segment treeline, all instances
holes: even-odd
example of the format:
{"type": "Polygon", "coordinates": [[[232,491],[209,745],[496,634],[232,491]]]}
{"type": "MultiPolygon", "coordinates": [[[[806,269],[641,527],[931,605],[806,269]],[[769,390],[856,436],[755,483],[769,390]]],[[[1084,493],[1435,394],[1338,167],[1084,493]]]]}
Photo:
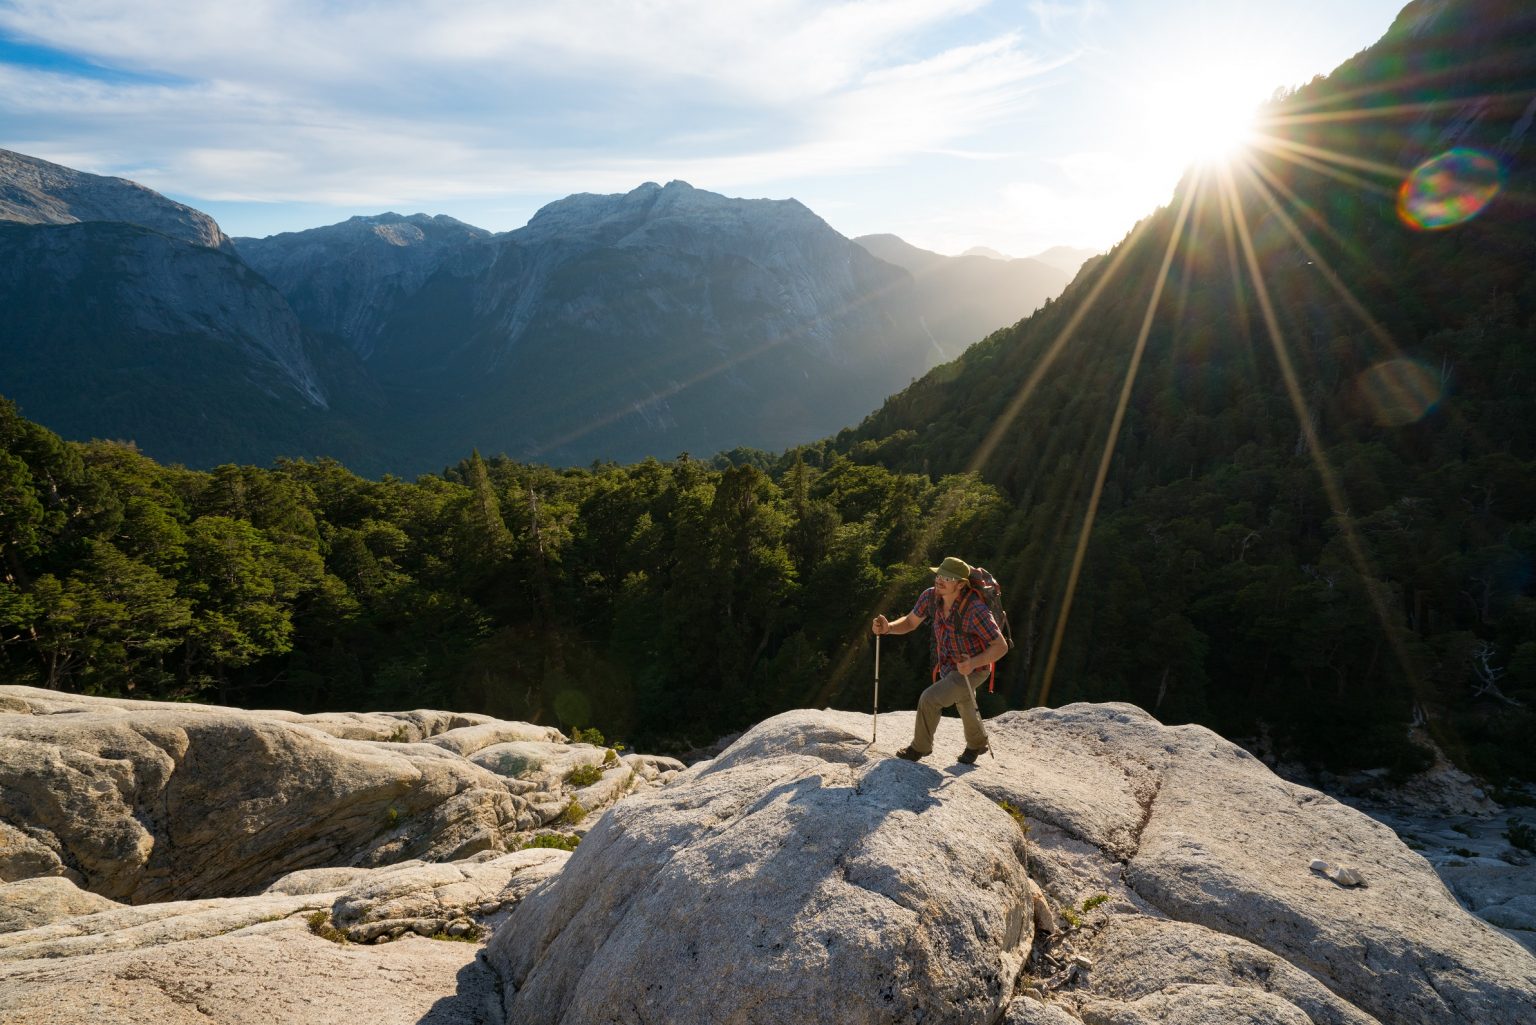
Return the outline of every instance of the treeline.
{"type": "MultiPolygon", "coordinates": [[[[270,469],[227,465],[206,473],[159,465],[124,443],[69,443],[24,419],[9,402],[0,404],[0,643],[7,680],[88,693],[310,709],[444,706],[573,727],[591,726],[655,749],[687,749],[791,706],[868,703],[872,668],[867,624],[875,610],[903,611],[927,581],[926,561],[950,550],[983,550],[998,536],[1008,512],[996,490],[969,476],[930,481],[811,449],[785,458],[745,452],[709,465],[690,458],[562,470],[473,456],[440,476],[367,481],[334,462],[281,461],[270,469]]],[[[927,648],[920,640],[882,653],[888,707],[912,704],[926,677],[927,648]]]]}

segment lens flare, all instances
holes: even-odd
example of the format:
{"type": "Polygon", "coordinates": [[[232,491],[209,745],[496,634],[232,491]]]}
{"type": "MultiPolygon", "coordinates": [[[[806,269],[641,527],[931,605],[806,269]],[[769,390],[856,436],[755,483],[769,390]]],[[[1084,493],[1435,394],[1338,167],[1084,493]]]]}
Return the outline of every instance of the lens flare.
{"type": "Polygon", "coordinates": [[[1407,358],[1398,358],[1377,364],[1358,375],[1355,384],[1357,393],[1377,424],[1390,427],[1404,426],[1420,419],[1441,400],[1442,391],[1434,373],[1420,362],[1407,358]]]}
{"type": "Polygon", "coordinates": [[[1429,231],[1446,229],[1463,223],[1478,215],[1493,199],[1502,186],[1502,170],[1497,160],[1477,150],[1458,147],[1420,164],[1403,183],[1398,193],[1398,213],[1403,222],[1416,230],[1429,231]]]}
{"type": "Polygon", "coordinates": [[[565,724],[575,726],[591,722],[591,704],[586,695],[574,689],[562,689],[556,695],[553,702],[555,712],[560,721],[565,724]]]}

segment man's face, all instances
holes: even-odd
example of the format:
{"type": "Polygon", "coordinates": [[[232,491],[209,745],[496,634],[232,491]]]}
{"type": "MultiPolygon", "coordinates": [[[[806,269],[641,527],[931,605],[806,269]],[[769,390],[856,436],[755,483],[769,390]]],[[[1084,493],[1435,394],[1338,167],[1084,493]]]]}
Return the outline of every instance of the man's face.
{"type": "Polygon", "coordinates": [[[941,575],[936,575],[935,582],[935,588],[941,597],[950,598],[957,594],[961,587],[962,581],[941,575]]]}

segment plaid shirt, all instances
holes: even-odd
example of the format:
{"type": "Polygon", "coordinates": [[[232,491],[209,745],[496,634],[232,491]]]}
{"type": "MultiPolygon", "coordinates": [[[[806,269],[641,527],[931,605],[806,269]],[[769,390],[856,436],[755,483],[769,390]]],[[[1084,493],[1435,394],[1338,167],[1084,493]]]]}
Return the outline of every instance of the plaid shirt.
{"type": "Polygon", "coordinates": [[[959,661],[981,654],[993,640],[1001,636],[1001,631],[985,600],[968,588],[963,591],[950,615],[945,617],[940,611],[942,606],[933,587],[929,587],[919,597],[910,614],[925,619],[932,618],[939,676],[955,669],[959,661]]]}

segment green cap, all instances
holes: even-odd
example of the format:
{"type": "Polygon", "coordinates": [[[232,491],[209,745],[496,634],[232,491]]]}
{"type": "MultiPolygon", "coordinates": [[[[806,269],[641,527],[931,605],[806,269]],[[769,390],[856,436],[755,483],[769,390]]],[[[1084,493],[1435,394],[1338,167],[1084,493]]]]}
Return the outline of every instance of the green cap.
{"type": "Polygon", "coordinates": [[[938,567],[930,567],[931,571],[941,577],[956,580],[967,580],[971,574],[972,568],[968,564],[958,557],[950,556],[944,559],[938,567]]]}

